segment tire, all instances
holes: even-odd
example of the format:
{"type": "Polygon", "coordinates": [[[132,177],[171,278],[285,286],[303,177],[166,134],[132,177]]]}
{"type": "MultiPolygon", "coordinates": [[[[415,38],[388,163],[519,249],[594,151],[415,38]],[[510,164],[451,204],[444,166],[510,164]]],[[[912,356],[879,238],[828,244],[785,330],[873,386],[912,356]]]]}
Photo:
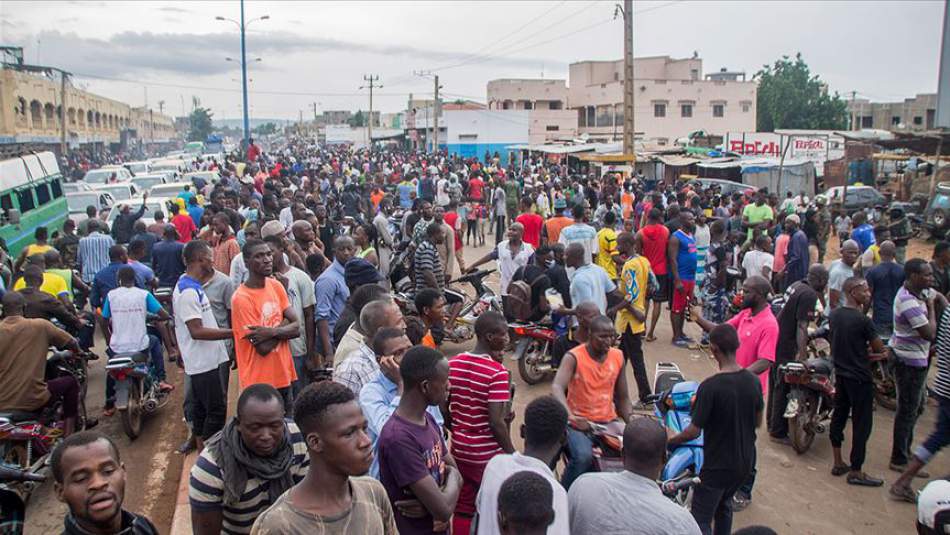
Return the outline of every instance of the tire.
{"type": "Polygon", "coordinates": [[[789,432],[793,448],[799,454],[803,454],[809,449],[813,442],[815,437],[815,432],[811,423],[815,415],[814,414],[817,409],[817,400],[814,393],[803,393],[799,391],[791,394],[799,398],[799,409],[795,417],[788,419],[789,432]]]}
{"type": "Polygon", "coordinates": [[[547,371],[538,369],[538,364],[544,357],[547,350],[547,344],[539,340],[528,338],[523,338],[517,342],[514,356],[518,361],[519,376],[529,385],[534,385],[543,381],[547,375],[547,371]]]}
{"type": "Polygon", "coordinates": [[[132,440],[136,439],[141,432],[143,413],[143,408],[141,405],[141,395],[139,391],[141,387],[140,382],[132,381],[129,386],[129,394],[128,407],[125,409],[120,409],[120,419],[124,430],[128,437],[132,440]]]}
{"type": "Polygon", "coordinates": [[[891,411],[896,411],[897,407],[897,402],[896,397],[888,394],[878,389],[875,384],[874,396],[875,402],[881,407],[891,411]]]}
{"type": "Polygon", "coordinates": [[[897,406],[896,389],[895,379],[890,371],[888,364],[881,362],[875,363],[872,372],[875,402],[881,407],[891,411],[896,411],[897,406]]]}

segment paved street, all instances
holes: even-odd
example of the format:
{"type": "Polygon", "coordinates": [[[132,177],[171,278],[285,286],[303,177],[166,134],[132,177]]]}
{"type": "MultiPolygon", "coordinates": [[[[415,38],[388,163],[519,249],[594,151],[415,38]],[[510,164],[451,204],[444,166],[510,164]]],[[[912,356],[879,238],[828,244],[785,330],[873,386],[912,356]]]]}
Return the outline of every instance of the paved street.
{"type": "MultiPolygon", "coordinates": [[[[887,488],[869,489],[853,487],[830,475],[831,447],[826,434],[819,435],[811,449],[805,455],[797,455],[791,448],[777,445],[765,439],[762,429],[758,443],[758,477],[751,507],[735,516],[735,527],[765,523],[783,534],[880,533],[909,533],[913,528],[915,509],[912,505],[891,501],[887,495],[887,488]]],[[[168,405],[146,420],[143,435],[132,443],[126,438],[117,417],[103,420],[100,428],[118,442],[128,473],[125,507],[149,516],[162,533],[170,533],[182,458],[173,451],[186,435],[181,416],[181,371],[170,366],[169,373],[178,387],[168,405]]],[[[657,330],[658,340],[644,345],[648,373],[652,374],[657,361],[677,362],[687,379],[701,380],[716,371],[715,362],[702,352],[679,349],[671,345],[669,323],[665,313],[657,330]]],[[[65,508],[56,500],[52,484],[48,482],[35,493],[28,509],[27,535],[59,533],[65,508]]],[[[887,463],[891,444],[892,412],[879,408],[875,415],[875,425],[868,447],[867,472],[892,482],[898,475],[888,470],[887,463]]],[[[550,380],[531,387],[520,380],[515,361],[506,361],[517,385],[515,405],[516,418],[512,426],[516,446],[521,447],[519,428],[526,404],[536,397],[550,392],[550,380]]],[[[89,391],[89,409],[94,416],[100,413],[104,395],[104,370],[101,360],[92,367],[89,391]]],[[[929,405],[917,427],[916,439],[923,440],[933,426],[935,409],[929,405]]],[[[950,474],[950,457],[942,452],[927,469],[934,475],[950,474]]],[[[471,262],[488,252],[489,247],[469,248],[465,250],[466,261],[471,262]]],[[[445,345],[444,350],[449,356],[474,345],[470,343],[462,346],[445,345]]],[[[229,414],[233,414],[236,396],[231,392],[229,414]]],[[[930,250],[926,244],[917,244],[914,250],[930,250]]],[[[489,284],[497,285],[497,274],[489,278],[489,284]]],[[[628,384],[636,385],[628,368],[628,384]]],[[[692,335],[698,335],[695,325],[689,325],[692,335]]],[[[101,340],[96,349],[102,354],[101,340]]],[[[846,438],[846,454],[850,443],[846,438]]]]}

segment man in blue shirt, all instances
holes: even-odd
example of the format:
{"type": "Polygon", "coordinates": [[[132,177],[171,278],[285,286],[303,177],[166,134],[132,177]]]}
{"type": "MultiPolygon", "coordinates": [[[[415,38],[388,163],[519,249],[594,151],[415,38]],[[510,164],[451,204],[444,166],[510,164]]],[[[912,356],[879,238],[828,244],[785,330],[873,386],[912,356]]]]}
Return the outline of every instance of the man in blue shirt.
{"type": "Polygon", "coordinates": [[[355,255],[355,244],[352,238],[348,236],[340,236],[333,241],[334,262],[318,278],[315,283],[315,291],[317,298],[315,313],[319,343],[318,349],[323,351],[325,362],[332,362],[334,353],[331,333],[349,297],[350,293],[345,280],[345,265],[355,255]]]}
{"type": "MultiPolygon", "coordinates": [[[[377,440],[383,427],[395,411],[399,404],[403,387],[399,368],[403,355],[413,346],[401,328],[385,328],[378,331],[372,341],[373,351],[376,353],[381,370],[374,379],[364,385],[359,394],[359,403],[367,422],[367,431],[371,439],[374,454],[369,476],[379,479],[379,464],[377,452],[377,440]]],[[[445,424],[439,406],[430,406],[427,411],[435,420],[440,427],[445,424]]]]}
{"type": "MultiPolygon", "coordinates": [[[[128,259],[127,253],[125,247],[121,245],[113,245],[109,250],[109,255],[110,263],[96,274],[93,280],[89,299],[92,307],[97,308],[103,306],[104,301],[109,292],[118,287],[118,273],[121,268],[127,267],[128,259]]],[[[145,285],[139,274],[133,269],[134,279],[134,283],[136,287],[144,289],[145,285]]]]}
{"type": "Polygon", "coordinates": [[[895,261],[897,248],[893,241],[888,240],[881,243],[879,251],[881,261],[878,265],[873,267],[865,274],[871,293],[871,310],[872,322],[879,337],[885,340],[889,339],[893,331],[894,316],[893,309],[896,294],[905,281],[905,275],[903,267],[895,261]]]}
{"type": "Polygon", "coordinates": [[[787,288],[796,282],[805,278],[809,265],[810,258],[807,235],[800,228],[800,217],[794,213],[786,217],[784,226],[790,237],[786,258],[785,275],[783,281],[783,288],[787,288]]]}
{"type": "Polygon", "coordinates": [[[196,227],[200,229],[202,225],[201,220],[204,212],[204,208],[199,205],[198,206],[197,197],[192,196],[187,202],[187,212],[194,222],[196,227]]]}
{"type": "Polygon", "coordinates": [[[159,287],[170,288],[175,286],[179,278],[185,272],[185,266],[183,260],[183,254],[184,244],[178,241],[178,234],[176,229],[172,224],[164,226],[163,239],[155,244],[152,249],[152,265],[159,282],[159,287]]]}
{"type": "Polygon", "coordinates": [[[857,242],[862,254],[870,246],[876,243],[873,226],[867,223],[867,215],[863,212],[858,212],[853,217],[853,228],[851,238],[857,242]]]}

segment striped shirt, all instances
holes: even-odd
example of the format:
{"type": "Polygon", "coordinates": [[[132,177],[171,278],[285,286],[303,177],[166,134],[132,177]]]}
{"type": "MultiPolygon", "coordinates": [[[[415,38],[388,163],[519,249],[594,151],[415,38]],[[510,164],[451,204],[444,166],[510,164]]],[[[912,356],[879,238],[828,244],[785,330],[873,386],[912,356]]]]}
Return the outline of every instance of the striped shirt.
{"type": "Polygon", "coordinates": [[[510,400],[509,381],[509,373],[502,363],[495,361],[488,355],[477,355],[463,352],[449,361],[449,409],[452,421],[452,454],[458,461],[484,465],[495,455],[504,452],[493,436],[489,423],[489,403],[506,403],[510,400]]]}
{"type": "Polygon", "coordinates": [[[437,285],[436,289],[440,291],[444,289],[444,269],[437,248],[429,240],[424,240],[418,246],[414,254],[415,283],[417,292],[424,288],[429,287],[423,275],[424,271],[429,270],[434,276],[437,285]]]}
{"type": "Polygon", "coordinates": [[[938,325],[936,341],[936,363],[937,371],[933,385],[934,392],[945,399],[950,399],[950,307],[943,312],[938,325]]]}
{"type": "MultiPolygon", "coordinates": [[[[235,503],[223,504],[224,495],[222,473],[214,456],[209,449],[205,447],[191,470],[189,488],[189,501],[193,512],[219,511],[223,513],[222,534],[248,534],[258,516],[272,505],[268,496],[268,481],[249,476],[243,493],[235,503]]],[[[294,455],[291,467],[294,483],[301,481],[308,471],[309,463],[306,444],[300,431],[296,424],[288,420],[287,424],[294,455]]]]}
{"type": "Polygon", "coordinates": [[[88,283],[92,282],[96,274],[110,263],[109,256],[109,250],[115,243],[112,237],[108,235],[102,234],[97,231],[79,240],[78,249],[78,258],[81,268],[81,276],[84,282],[88,283]]]}
{"type": "Polygon", "coordinates": [[[342,384],[359,396],[362,387],[374,379],[380,370],[375,353],[364,343],[355,351],[343,356],[342,362],[334,368],[333,381],[342,384]]]}
{"type": "Polygon", "coordinates": [[[900,287],[896,295],[893,306],[894,330],[888,344],[893,350],[900,362],[912,367],[927,367],[930,342],[919,335],[916,329],[928,324],[929,320],[926,302],[918,298],[904,287],[900,287]]]}

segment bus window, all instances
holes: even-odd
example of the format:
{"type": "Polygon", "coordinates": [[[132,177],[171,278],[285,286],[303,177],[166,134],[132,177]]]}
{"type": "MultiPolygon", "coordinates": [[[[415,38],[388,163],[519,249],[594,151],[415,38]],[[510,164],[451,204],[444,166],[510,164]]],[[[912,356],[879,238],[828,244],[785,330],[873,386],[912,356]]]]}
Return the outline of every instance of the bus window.
{"type": "Polygon", "coordinates": [[[2,208],[2,215],[4,220],[6,220],[8,216],[10,210],[14,209],[13,199],[11,194],[5,194],[0,197],[0,208],[2,208]]]}
{"type": "Polygon", "coordinates": [[[54,179],[51,183],[52,193],[52,197],[55,199],[59,198],[63,196],[61,181],[60,179],[54,179]]]}
{"type": "Polygon", "coordinates": [[[48,186],[45,184],[39,184],[35,188],[38,204],[40,206],[44,205],[50,201],[50,194],[48,186]]]}
{"type": "Polygon", "coordinates": [[[24,214],[35,207],[34,201],[31,188],[28,188],[17,191],[18,198],[18,202],[20,209],[20,213],[24,214]]]}

